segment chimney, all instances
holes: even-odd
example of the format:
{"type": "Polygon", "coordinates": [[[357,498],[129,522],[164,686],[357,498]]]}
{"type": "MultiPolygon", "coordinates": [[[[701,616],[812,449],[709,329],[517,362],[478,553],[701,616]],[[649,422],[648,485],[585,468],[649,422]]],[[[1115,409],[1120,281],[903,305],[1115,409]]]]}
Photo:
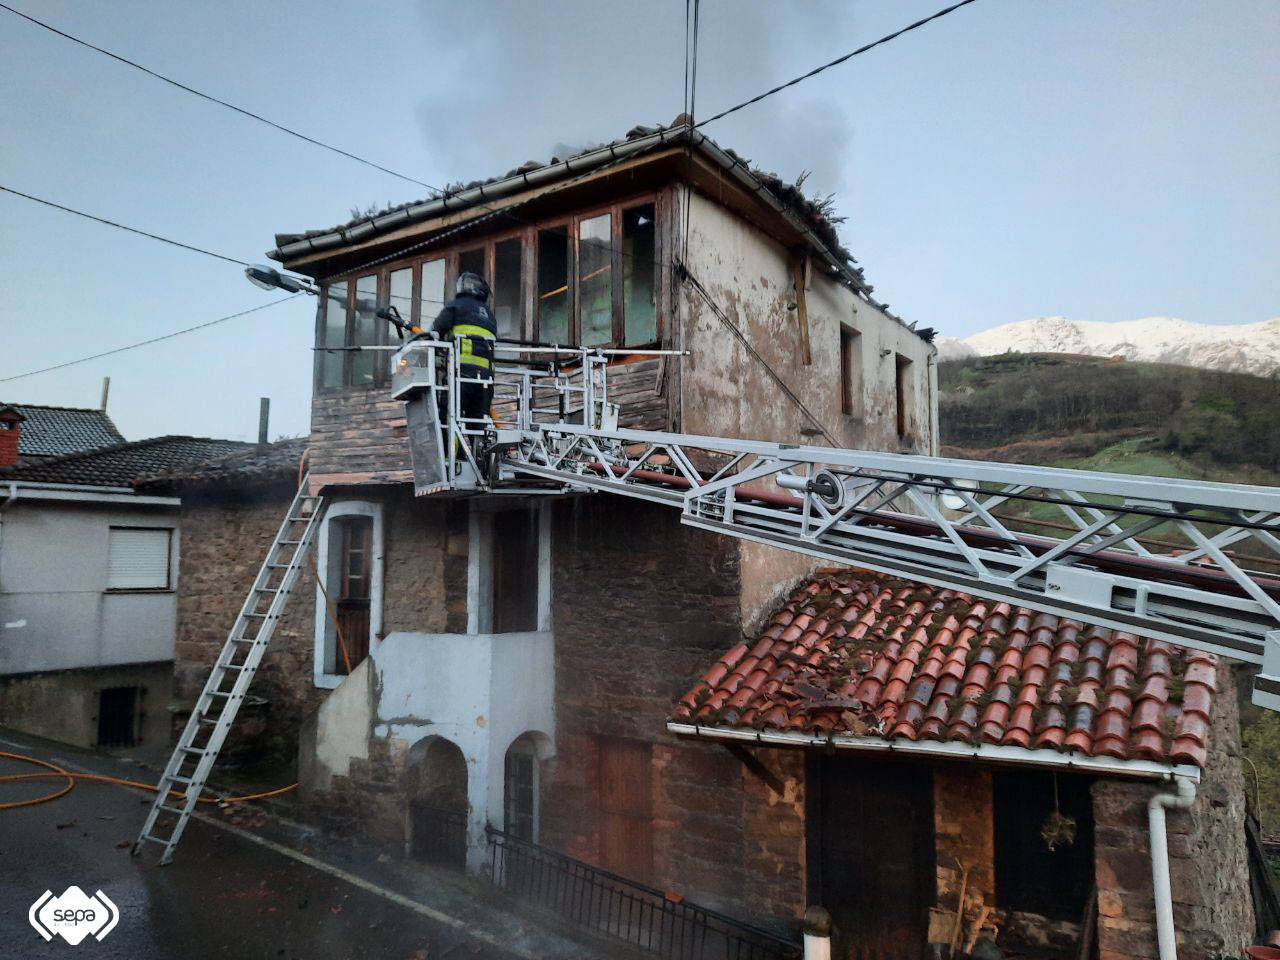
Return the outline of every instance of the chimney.
{"type": "Polygon", "coordinates": [[[258,444],[264,444],[268,443],[269,410],[270,400],[265,396],[260,399],[260,411],[259,416],[258,439],[258,444]]]}
{"type": "Polygon", "coordinates": [[[0,468],[16,465],[19,459],[19,446],[21,431],[21,424],[25,419],[17,410],[10,406],[0,407],[0,468]]]}
{"type": "Polygon", "coordinates": [[[102,386],[100,408],[101,412],[105,413],[107,409],[110,385],[110,376],[104,376],[102,386]]]}

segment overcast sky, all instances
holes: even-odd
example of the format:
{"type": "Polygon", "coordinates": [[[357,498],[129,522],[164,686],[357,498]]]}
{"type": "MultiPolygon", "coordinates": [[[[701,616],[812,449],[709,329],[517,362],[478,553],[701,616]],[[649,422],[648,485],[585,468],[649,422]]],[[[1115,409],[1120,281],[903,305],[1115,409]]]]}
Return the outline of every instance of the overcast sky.
{"type": "MultiPolygon", "coordinates": [[[[836,193],[845,239],[881,296],[903,317],[957,336],[1042,314],[1105,322],[1165,314],[1205,323],[1252,323],[1280,315],[1280,2],[982,0],[706,129],[717,141],[789,179],[808,169],[813,192],[836,193]]],[[[177,79],[432,184],[490,176],[557,151],[619,137],[635,123],[670,123],[682,105],[684,2],[660,2],[380,3],[10,0],[36,17],[177,79]]],[[[422,188],[333,155],[193,97],[0,11],[0,184],[245,260],[262,261],[275,233],[333,225],[360,208],[421,198],[422,188]]],[[[0,378],[203,322],[272,299],[243,280],[238,268],[0,195],[0,378]]],[[[54,373],[0,383],[0,400],[96,406],[103,375],[112,377],[110,412],[127,438],[174,433],[253,439],[260,395],[273,399],[272,436],[307,432],[313,303],[304,298],[204,331],[54,373]]],[[[939,8],[943,0],[777,3],[703,0],[697,105],[703,117],[939,8]]]]}

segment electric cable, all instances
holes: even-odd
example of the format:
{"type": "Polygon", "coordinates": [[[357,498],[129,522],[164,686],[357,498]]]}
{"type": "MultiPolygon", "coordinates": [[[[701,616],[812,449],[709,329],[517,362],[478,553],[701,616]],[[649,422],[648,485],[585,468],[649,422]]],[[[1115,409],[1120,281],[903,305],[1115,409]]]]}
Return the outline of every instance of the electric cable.
{"type": "Polygon", "coordinates": [[[818,67],[694,124],[695,128],[704,126],[761,101],[779,92],[815,76],[856,56],[867,52],[894,39],[951,13],[975,0],[958,0],[960,1],[854,50],[818,67]]]}
{"type": "Polygon", "coordinates": [[[685,264],[681,262],[676,267],[683,279],[687,281],[704,300],[722,324],[728,328],[735,338],[743,347],[761,366],[783,392],[818,430],[832,447],[840,446],[833,436],[783,379],[753,346],[741,330],[716,302],[698,279],[691,274],[685,264]]]}
{"type": "Polygon", "coordinates": [[[281,132],[345,157],[395,177],[431,190],[438,190],[431,185],[343,149],[311,137],[244,108],[194,88],[120,55],[93,44],[1,2],[0,8],[55,34],[135,69],[193,95],[265,124],[281,132]]]}
{"type": "Polygon", "coordinates": [[[303,294],[296,293],[248,309],[166,334],[116,348],[96,354],[64,362],[36,370],[1,378],[0,383],[8,382],[65,368],[120,353],[166,340],[203,329],[260,311],[284,302],[295,299],[303,294]]]}
{"type": "Polygon", "coordinates": [[[250,266],[248,262],[152,233],[41,198],[0,184],[0,191],[16,196],[105,225],[165,243],[180,248],[241,266],[250,266]]]}

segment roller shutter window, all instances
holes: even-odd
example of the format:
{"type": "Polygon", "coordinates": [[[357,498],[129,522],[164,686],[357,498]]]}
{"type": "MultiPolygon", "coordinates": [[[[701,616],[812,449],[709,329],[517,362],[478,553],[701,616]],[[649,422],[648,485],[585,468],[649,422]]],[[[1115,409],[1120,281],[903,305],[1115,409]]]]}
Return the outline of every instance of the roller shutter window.
{"type": "Polygon", "coordinates": [[[167,589],[170,585],[170,551],[172,530],[165,528],[136,528],[113,527],[109,529],[108,589],[117,590],[167,589]]]}

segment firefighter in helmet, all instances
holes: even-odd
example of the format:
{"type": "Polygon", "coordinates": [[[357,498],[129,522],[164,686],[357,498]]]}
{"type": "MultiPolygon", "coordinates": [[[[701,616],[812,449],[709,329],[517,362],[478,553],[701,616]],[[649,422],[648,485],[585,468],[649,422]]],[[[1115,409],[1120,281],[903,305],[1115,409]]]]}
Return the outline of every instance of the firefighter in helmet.
{"type": "MultiPolygon", "coordinates": [[[[459,383],[459,402],[461,418],[478,420],[486,416],[491,404],[493,393],[494,344],[497,337],[496,319],[487,302],[490,295],[489,285],[482,276],[472,272],[464,272],[458,277],[455,287],[455,297],[446,304],[432,324],[431,335],[440,339],[452,339],[456,345],[463,378],[482,381],[459,383]]],[[[473,428],[480,424],[470,423],[473,428]]]]}

